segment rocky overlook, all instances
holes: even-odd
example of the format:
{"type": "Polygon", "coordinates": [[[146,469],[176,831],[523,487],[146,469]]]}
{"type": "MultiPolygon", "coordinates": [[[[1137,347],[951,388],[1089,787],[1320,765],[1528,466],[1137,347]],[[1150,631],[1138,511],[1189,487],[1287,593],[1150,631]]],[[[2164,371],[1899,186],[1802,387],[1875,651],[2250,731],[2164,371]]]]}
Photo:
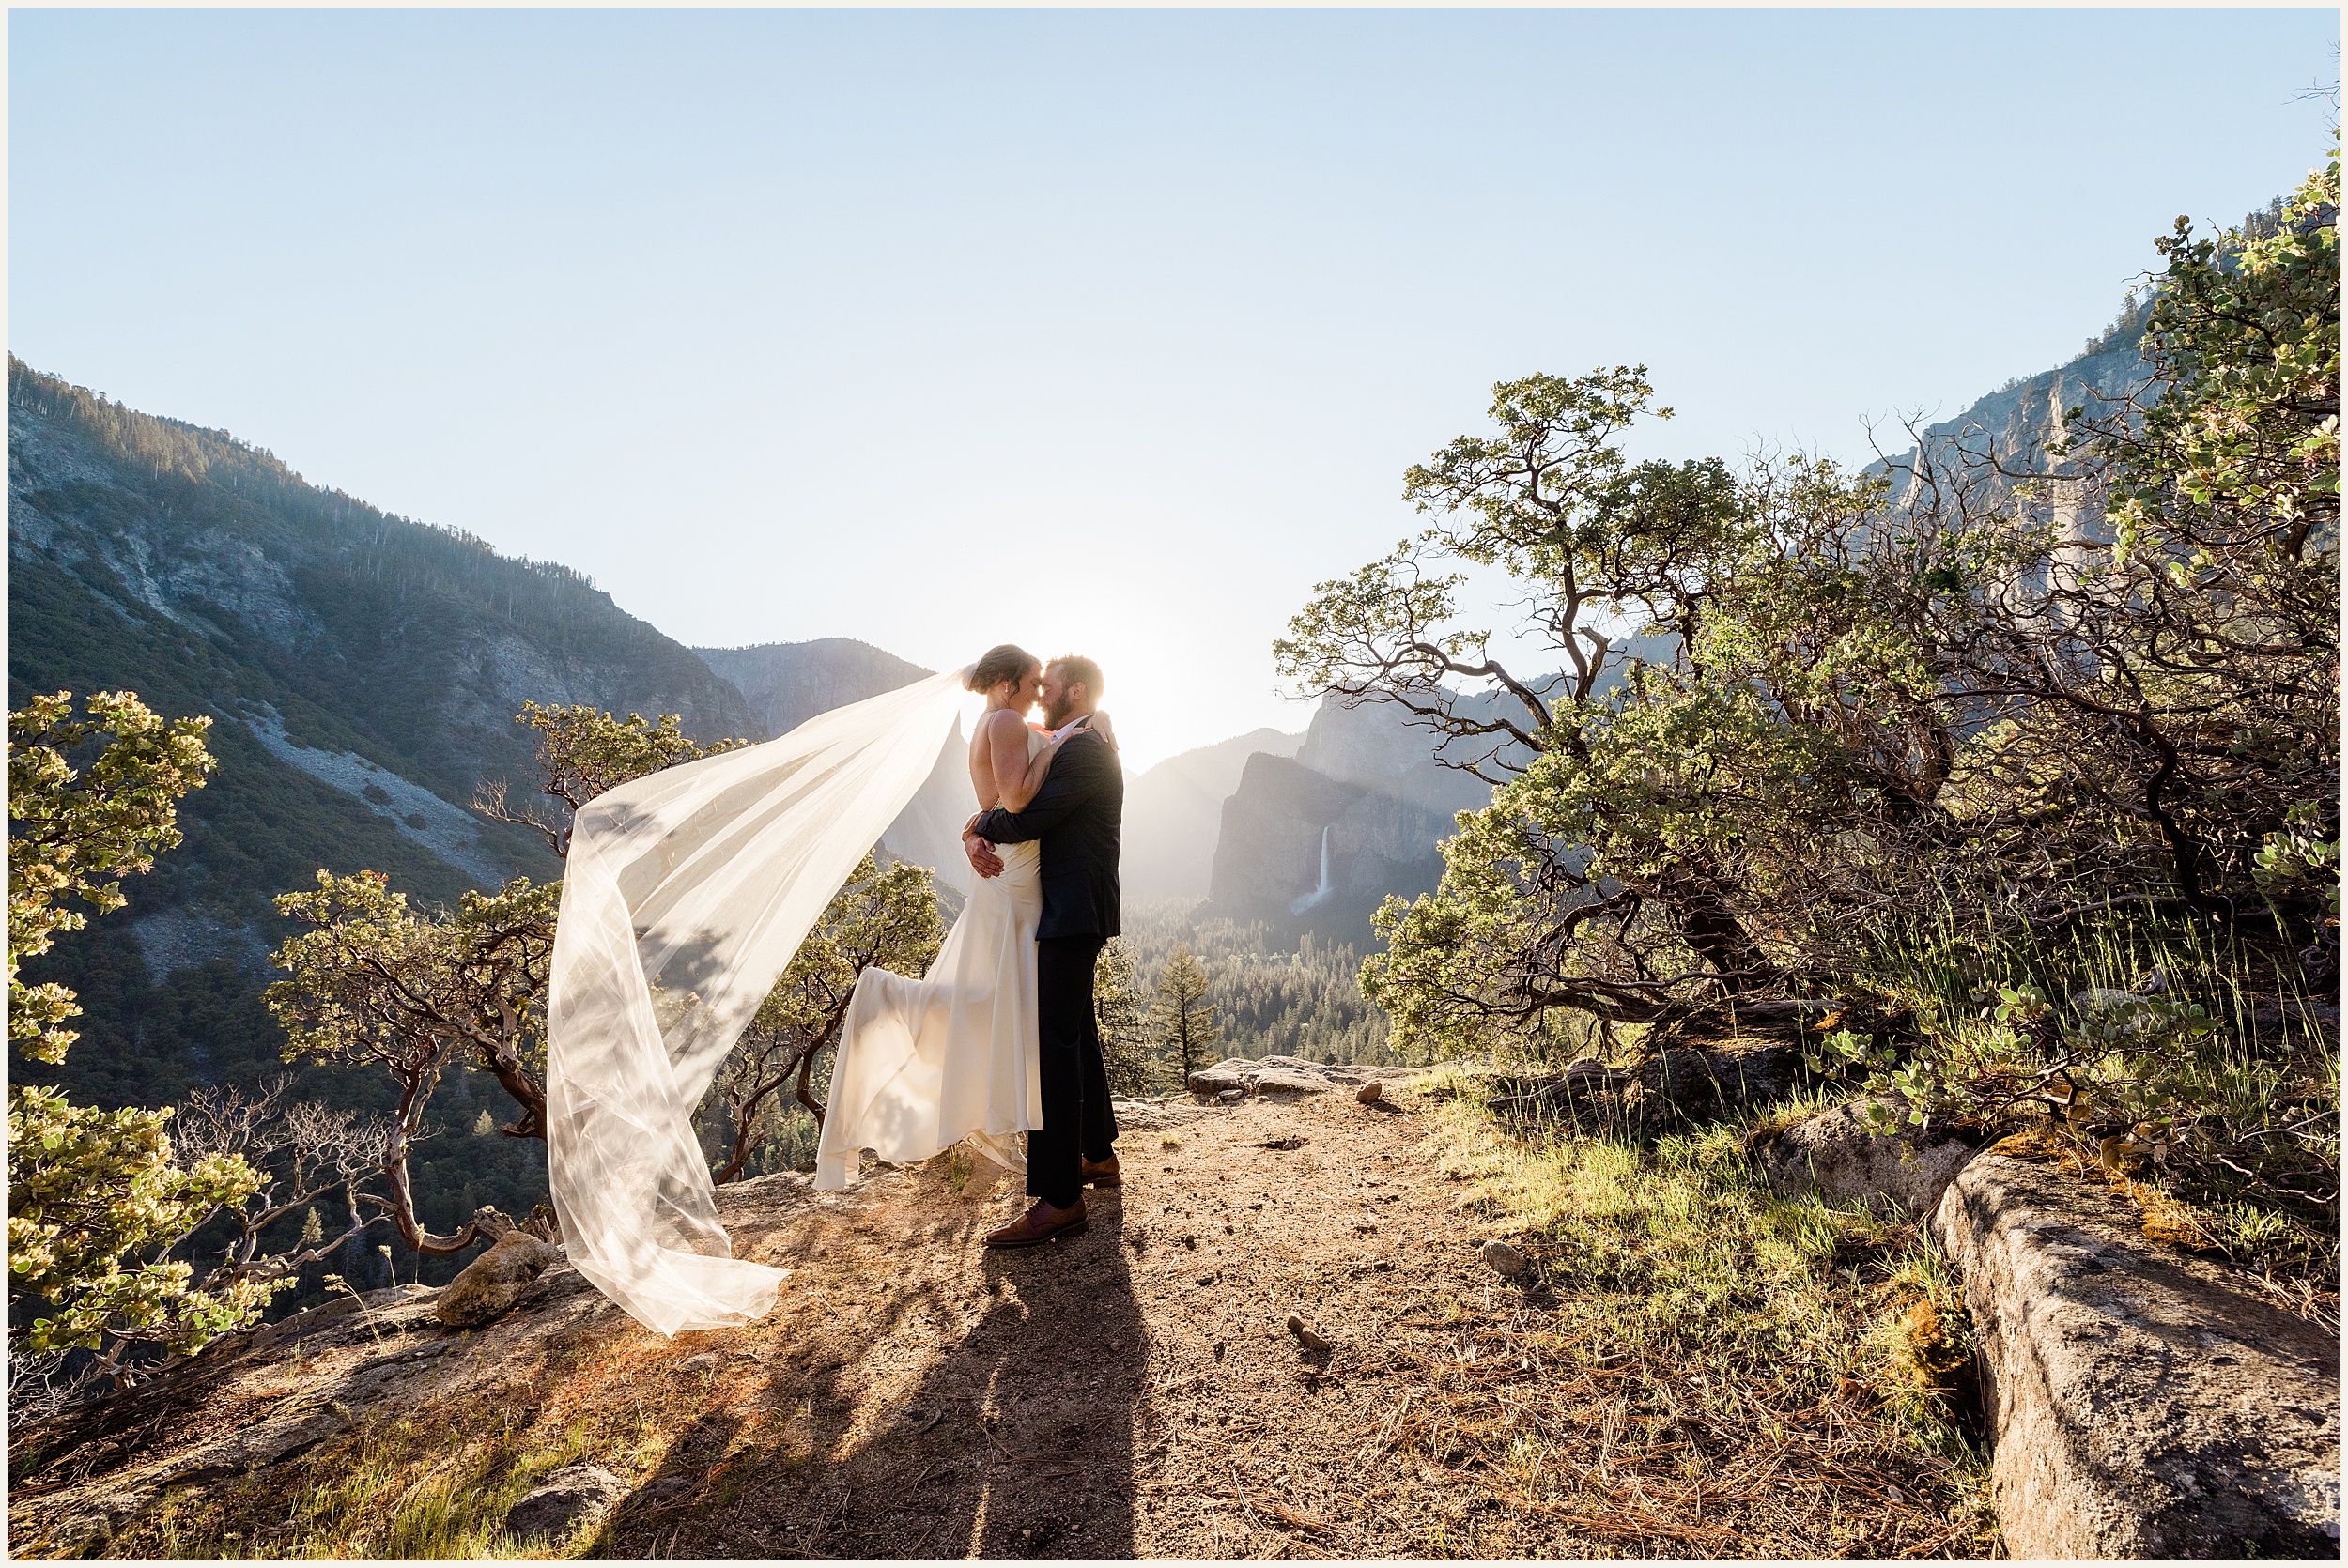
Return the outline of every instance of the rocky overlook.
{"type": "Polygon", "coordinates": [[[978,1237],[1019,1203],[1012,1184],[953,1154],[827,1195],[785,1174],[719,1190],[738,1253],[791,1268],[777,1312],[747,1328],[662,1340],[636,1326],[560,1261],[536,1276],[502,1317],[464,1330],[442,1323],[433,1292],[406,1287],[328,1307],[221,1345],[156,1383],[12,1433],[11,1538],[18,1555],[461,1555],[499,1540],[599,1555],[780,1558],[1421,1556],[1447,1541],[1481,1556],[1815,1555],[1830,1515],[1877,1556],[1947,1544],[1940,1474],[1854,1437],[1789,1451],[1754,1414],[1653,1429],[1637,1404],[1635,1364],[1552,1361],[1564,1258],[1534,1268],[1488,1244],[1510,1224],[1437,1138],[1437,1108],[1401,1069],[1328,1069],[1296,1062],[1239,1095],[1121,1102],[1123,1186],[1092,1193],[1089,1232],[1030,1253],[984,1253],[978,1237]],[[1525,1493],[1509,1441],[1544,1445],[1573,1488],[1525,1493]],[[338,1503],[359,1476],[394,1478],[408,1502],[378,1514],[338,1503]]]}

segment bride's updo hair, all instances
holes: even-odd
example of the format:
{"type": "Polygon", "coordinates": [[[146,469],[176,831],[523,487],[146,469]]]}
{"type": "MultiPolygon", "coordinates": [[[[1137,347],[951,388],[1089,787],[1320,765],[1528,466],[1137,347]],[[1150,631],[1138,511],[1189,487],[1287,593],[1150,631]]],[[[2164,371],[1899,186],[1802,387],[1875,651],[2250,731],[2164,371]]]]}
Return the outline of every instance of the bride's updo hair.
{"type": "Polygon", "coordinates": [[[990,693],[997,684],[1007,681],[1016,682],[1042,668],[1042,661],[1017,645],[1002,644],[988,650],[972,668],[965,683],[966,689],[979,694],[990,693]]]}

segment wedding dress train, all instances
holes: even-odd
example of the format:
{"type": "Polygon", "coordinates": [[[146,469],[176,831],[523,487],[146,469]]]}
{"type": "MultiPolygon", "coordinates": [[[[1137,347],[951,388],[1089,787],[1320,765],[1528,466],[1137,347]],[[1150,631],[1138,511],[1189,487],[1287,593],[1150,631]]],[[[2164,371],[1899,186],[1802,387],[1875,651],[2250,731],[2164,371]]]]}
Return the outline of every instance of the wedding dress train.
{"type": "Polygon", "coordinates": [[[785,736],[646,776],[597,796],[575,816],[552,955],[546,1084],[548,1180],[566,1252],[580,1274],[641,1322],[660,1334],[744,1324],[772,1310],[783,1270],[735,1256],[718,1215],[708,1160],[691,1115],[738,1037],[841,885],[929,776],[967,699],[961,673],[948,673],[814,717],[785,736]]]}
{"type": "MultiPolygon", "coordinates": [[[[996,1161],[1016,1172],[1026,1169],[1021,1134],[1041,1125],[1036,932],[1042,904],[1039,846],[1031,842],[1000,846],[1004,870],[995,878],[975,878],[969,898],[926,976],[917,978],[873,967],[860,976],[841,1034],[817,1154],[816,1189],[840,1190],[854,1177],[860,1149],[898,1164],[926,1160],[965,1140],[996,1161]]],[[[1031,759],[1047,742],[1031,730],[1027,750],[1031,759]]]]}

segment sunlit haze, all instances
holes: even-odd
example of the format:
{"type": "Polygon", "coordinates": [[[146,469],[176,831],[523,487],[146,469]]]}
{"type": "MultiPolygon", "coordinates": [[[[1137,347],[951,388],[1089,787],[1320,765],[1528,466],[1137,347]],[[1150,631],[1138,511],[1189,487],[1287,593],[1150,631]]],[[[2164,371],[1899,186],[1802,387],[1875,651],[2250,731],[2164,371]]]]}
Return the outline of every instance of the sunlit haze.
{"type": "Polygon", "coordinates": [[[1310,710],[1279,698],[1269,646],[1318,580],[1352,569],[1411,530],[1401,470],[1480,420],[1494,380],[1643,361],[1678,418],[1635,436],[1634,453],[1684,457],[1797,444],[1863,461],[1869,420],[1953,413],[2002,381],[2062,362],[2108,322],[2176,213],[2225,223],[2294,185],[2327,147],[2339,20],[2331,8],[2283,11],[628,12],[14,11],[9,17],[9,348],[31,364],[143,409],[235,432],[326,486],[590,574],[626,609],[697,646],[854,637],[941,669],[1004,640],[1099,658],[1131,767],[1265,724],[1301,730],[1310,710]],[[2189,60],[2189,98],[2161,85],[2189,60]]]}

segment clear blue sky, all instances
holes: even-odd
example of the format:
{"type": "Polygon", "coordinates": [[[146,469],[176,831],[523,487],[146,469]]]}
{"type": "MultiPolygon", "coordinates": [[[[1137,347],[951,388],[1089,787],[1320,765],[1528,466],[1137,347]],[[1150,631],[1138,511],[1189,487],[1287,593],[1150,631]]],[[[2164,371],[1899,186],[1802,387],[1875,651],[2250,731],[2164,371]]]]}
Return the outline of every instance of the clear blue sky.
{"type": "Polygon", "coordinates": [[[2295,96],[2337,77],[2333,10],[1973,11],[596,12],[11,11],[8,22],[8,346],[23,360],[142,408],[233,430],[323,484],[590,573],[627,609],[693,644],[856,636],[940,668],[1004,638],[1100,657],[1132,764],[1305,712],[1275,699],[1268,645],[1314,583],[1376,556],[1409,528],[1401,469],[1480,419],[1493,380],[1643,361],[1679,417],[1635,438],[1640,454],[1734,456],[1764,442],[1864,457],[1866,419],[1954,412],[2002,380],[2058,363],[2106,323],[2175,213],[2232,222],[2321,161],[2332,110],[2295,96]]]}

